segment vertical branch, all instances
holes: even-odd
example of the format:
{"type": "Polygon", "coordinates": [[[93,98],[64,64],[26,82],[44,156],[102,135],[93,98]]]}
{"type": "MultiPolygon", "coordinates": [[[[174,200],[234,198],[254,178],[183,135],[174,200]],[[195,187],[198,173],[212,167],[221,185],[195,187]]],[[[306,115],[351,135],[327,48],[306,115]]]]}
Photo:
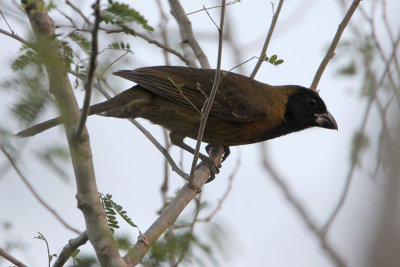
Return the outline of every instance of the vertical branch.
{"type": "Polygon", "coordinates": [[[347,25],[351,18],[361,1],[362,0],[353,0],[353,2],[342,21],[339,25],[336,33],[326,54],[319,67],[317,71],[310,87],[310,89],[316,91],[319,82],[326,67],[331,59],[334,55],[334,52],[347,25]]]}
{"type": "Polygon", "coordinates": [[[98,46],[98,34],[99,26],[101,18],[100,13],[100,0],[97,0],[95,4],[92,6],[94,10],[95,18],[95,22],[93,26],[92,35],[92,39],[91,46],[92,44],[90,61],[88,74],[85,83],[84,87],[85,91],[85,96],[81,114],[76,134],[78,138],[81,136],[83,128],[85,125],[90,108],[90,104],[92,88],[93,85],[94,75],[97,66],[98,46]]]}
{"type": "Polygon", "coordinates": [[[22,4],[26,12],[37,40],[37,47],[38,53],[44,64],[49,78],[51,91],[55,98],[62,115],[65,127],[65,130],[70,152],[76,180],[78,205],[84,215],[87,234],[93,246],[100,264],[104,266],[126,266],[119,254],[117,246],[108,226],[105,213],[99,198],[95,176],[89,138],[86,129],[83,128],[81,138],[76,138],[75,132],[75,128],[79,121],[80,113],[67,73],[68,69],[63,63],[63,59],[59,48],[59,44],[56,38],[54,21],[50,18],[45,7],[45,3],[41,0],[22,0],[22,4]]]}
{"type": "Polygon", "coordinates": [[[193,180],[197,162],[199,156],[199,152],[207,120],[220,82],[221,80],[220,70],[221,64],[222,52],[223,32],[225,13],[225,0],[221,0],[221,5],[220,24],[218,30],[219,32],[218,51],[217,65],[213,84],[211,92],[207,103],[204,112],[201,117],[198,135],[192,164],[191,168],[189,184],[193,186],[193,180]]]}
{"type": "Polygon", "coordinates": [[[280,0],[276,11],[274,15],[273,13],[273,18],[270,25],[268,33],[261,52],[258,60],[255,67],[252,72],[250,76],[252,78],[254,78],[256,75],[261,65],[264,60],[269,43],[272,37],[273,32],[280,13],[284,0],[280,0]]]}

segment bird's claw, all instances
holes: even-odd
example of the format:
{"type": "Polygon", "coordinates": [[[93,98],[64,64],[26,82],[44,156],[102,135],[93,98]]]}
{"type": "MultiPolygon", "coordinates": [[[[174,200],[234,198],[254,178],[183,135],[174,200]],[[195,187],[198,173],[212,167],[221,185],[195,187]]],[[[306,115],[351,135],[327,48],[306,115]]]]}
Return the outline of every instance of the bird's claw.
{"type": "MultiPolygon", "coordinates": [[[[230,150],[229,146],[223,146],[224,152],[223,156],[222,157],[221,162],[224,162],[226,159],[230,154],[230,150]]],[[[208,145],[206,145],[205,149],[208,155],[210,154],[211,146],[209,143],[208,145]]]]}
{"type": "Polygon", "coordinates": [[[201,162],[196,166],[196,169],[198,169],[202,166],[204,165],[208,167],[210,171],[210,176],[207,180],[206,183],[208,183],[215,179],[215,174],[218,174],[219,172],[219,166],[216,165],[215,162],[208,158],[203,158],[201,162]]]}

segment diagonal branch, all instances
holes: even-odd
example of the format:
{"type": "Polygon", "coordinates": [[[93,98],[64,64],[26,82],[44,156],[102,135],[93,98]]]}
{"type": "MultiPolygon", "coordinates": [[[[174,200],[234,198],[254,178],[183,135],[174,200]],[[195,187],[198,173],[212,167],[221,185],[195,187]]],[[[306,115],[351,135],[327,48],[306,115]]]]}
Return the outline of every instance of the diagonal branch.
{"type": "Polygon", "coordinates": [[[24,264],[20,261],[7,252],[2,248],[0,248],[0,256],[1,256],[9,261],[19,267],[28,267],[28,266],[24,264]]]}
{"type": "Polygon", "coordinates": [[[262,160],[265,170],[269,173],[271,178],[278,186],[282,191],[288,201],[292,206],[310,230],[315,236],[319,241],[323,249],[327,254],[331,260],[336,266],[341,267],[348,266],[338,253],[328,242],[325,235],[324,235],[319,231],[318,227],[311,218],[307,211],[298,199],[292,193],[287,185],[268,161],[265,144],[264,146],[261,146],[262,150],[262,160]]]}
{"type": "Polygon", "coordinates": [[[68,244],[64,246],[64,247],[58,256],[54,264],[53,263],[53,267],[60,267],[64,266],[64,265],[76,250],[79,247],[83,245],[88,241],[88,237],[85,231],[77,237],[68,241],[68,244]]]}
{"type": "MultiPolygon", "coordinates": [[[[203,166],[196,171],[194,181],[194,187],[190,186],[188,183],[181,189],[173,200],[162,212],[160,216],[138,240],[137,242],[124,258],[129,266],[133,266],[137,265],[148,251],[153,243],[172,225],[173,225],[178,217],[191,200],[198,194],[198,190],[194,188],[201,188],[209,177],[210,171],[207,167],[203,166]]],[[[210,157],[215,163],[220,162],[223,152],[222,147],[212,147],[210,153],[210,157]]]]}
{"type": "Polygon", "coordinates": [[[342,21],[339,25],[336,33],[326,54],[319,67],[317,71],[310,87],[310,89],[316,91],[319,82],[326,67],[331,59],[334,55],[334,52],[346,27],[352,16],[356,10],[361,1],[362,0],[353,0],[352,4],[346,13],[345,16],[342,21]]]}
{"type": "Polygon", "coordinates": [[[20,169],[11,155],[7,152],[5,148],[0,144],[0,149],[9,161],[20,178],[27,188],[41,205],[46,209],[63,225],[68,229],[73,232],[80,234],[80,231],[71,226],[66,222],[64,220],[57,212],[56,210],[49,206],[45,200],[39,195],[25,176],[20,169]]]}
{"type": "Polygon", "coordinates": [[[172,14],[175,18],[178,24],[180,29],[180,33],[182,37],[182,43],[188,42],[196,56],[199,61],[202,68],[210,68],[210,65],[206,55],[195,38],[194,35],[190,20],[188,18],[182,6],[178,0],[168,0],[170,5],[172,14]]]}
{"type": "Polygon", "coordinates": [[[254,78],[256,75],[264,60],[269,43],[272,37],[273,32],[281,10],[284,0],[280,0],[276,11],[271,22],[268,33],[261,52],[258,60],[250,76],[252,78],[254,78]]]}

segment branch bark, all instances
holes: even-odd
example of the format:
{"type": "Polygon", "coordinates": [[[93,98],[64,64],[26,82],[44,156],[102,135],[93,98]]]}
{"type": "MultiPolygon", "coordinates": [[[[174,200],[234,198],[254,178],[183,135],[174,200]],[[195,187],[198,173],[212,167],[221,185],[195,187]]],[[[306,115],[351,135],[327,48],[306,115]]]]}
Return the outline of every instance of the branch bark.
{"type": "Polygon", "coordinates": [[[85,219],[88,237],[92,244],[99,260],[102,266],[126,266],[119,254],[118,249],[110,231],[107,222],[105,213],[100,201],[97,188],[88,133],[84,126],[81,137],[77,138],[75,134],[75,128],[79,121],[80,113],[70,82],[67,75],[67,67],[63,64],[63,60],[55,34],[55,24],[48,14],[44,2],[40,0],[21,0],[22,4],[26,12],[37,40],[37,47],[38,53],[43,61],[48,75],[51,91],[55,98],[65,123],[65,130],[70,152],[76,180],[78,205],[84,215],[85,219]]]}
{"type": "Polygon", "coordinates": [[[57,259],[53,265],[53,267],[61,267],[65,264],[75,251],[77,248],[83,245],[88,241],[88,237],[85,231],[83,233],[74,239],[69,240],[67,245],[66,245],[58,256],[57,259]]]}
{"type": "Polygon", "coordinates": [[[186,14],[182,6],[178,0],[169,0],[172,15],[174,16],[179,26],[182,39],[182,43],[188,42],[196,56],[199,61],[202,68],[211,68],[207,57],[201,48],[194,35],[191,23],[186,14]]]}
{"type": "Polygon", "coordinates": [[[4,250],[5,249],[0,248],[0,256],[4,257],[6,259],[12,263],[19,267],[26,267],[28,266],[24,264],[10,254],[4,250]]]}
{"type": "Polygon", "coordinates": [[[331,59],[334,55],[334,52],[345,29],[352,16],[356,10],[361,1],[362,0],[354,0],[352,4],[348,10],[345,16],[342,21],[339,25],[336,33],[327,52],[318,69],[310,87],[310,89],[316,91],[319,82],[326,67],[331,59]]]}
{"type": "MultiPolygon", "coordinates": [[[[157,219],[137,242],[124,258],[128,265],[129,266],[133,266],[137,265],[148,251],[153,243],[172,225],[173,225],[178,217],[191,200],[195,197],[198,192],[199,191],[193,188],[201,188],[209,177],[210,171],[207,166],[203,166],[196,171],[194,181],[193,179],[194,187],[190,186],[188,182],[177,194],[177,195],[167,208],[163,210],[159,218],[157,219]]],[[[222,157],[223,151],[223,147],[212,147],[210,153],[210,157],[215,163],[219,163],[222,157]]]]}

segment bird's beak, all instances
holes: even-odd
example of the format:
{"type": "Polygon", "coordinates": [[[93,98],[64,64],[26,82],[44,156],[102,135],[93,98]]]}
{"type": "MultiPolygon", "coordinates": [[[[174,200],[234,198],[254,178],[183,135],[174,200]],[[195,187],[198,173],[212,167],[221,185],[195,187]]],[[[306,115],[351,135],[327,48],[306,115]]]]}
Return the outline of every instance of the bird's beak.
{"type": "Polygon", "coordinates": [[[320,127],[330,129],[334,129],[338,130],[338,126],[333,116],[327,111],[326,113],[319,114],[315,114],[316,118],[315,123],[316,121],[317,126],[320,127]]]}

